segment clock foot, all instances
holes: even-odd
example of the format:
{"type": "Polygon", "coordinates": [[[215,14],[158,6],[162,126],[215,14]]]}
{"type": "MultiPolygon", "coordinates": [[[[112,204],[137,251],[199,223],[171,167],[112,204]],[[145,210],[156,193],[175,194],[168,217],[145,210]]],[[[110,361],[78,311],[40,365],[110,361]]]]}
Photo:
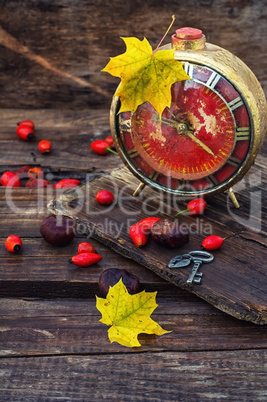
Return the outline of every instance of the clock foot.
{"type": "Polygon", "coordinates": [[[236,197],[232,188],[228,188],[230,189],[227,191],[232,202],[235,207],[238,208],[240,207],[239,203],[236,197]]]}
{"type": "Polygon", "coordinates": [[[133,194],[134,197],[138,196],[142,191],[146,185],[145,183],[140,183],[136,189],[133,194]]]}

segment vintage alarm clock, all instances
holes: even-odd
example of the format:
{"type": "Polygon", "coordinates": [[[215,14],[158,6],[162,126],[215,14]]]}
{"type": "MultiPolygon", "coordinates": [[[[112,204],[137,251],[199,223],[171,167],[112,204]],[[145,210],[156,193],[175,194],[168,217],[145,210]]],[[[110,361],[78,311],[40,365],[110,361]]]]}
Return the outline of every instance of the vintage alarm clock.
{"type": "Polygon", "coordinates": [[[170,108],[165,108],[161,118],[148,101],[139,106],[135,113],[127,112],[118,113],[120,106],[120,98],[114,97],[112,102],[110,118],[111,130],[115,145],[123,161],[130,170],[141,182],[133,195],[138,195],[145,185],[170,193],[188,198],[213,195],[220,192],[228,191],[233,202],[238,208],[238,203],[232,191],[232,186],[242,178],[254,162],[255,158],[261,147],[267,128],[267,108],[266,101],[262,88],[252,71],[238,58],[225,49],[206,42],[206,39],[201,30],[193,28],[180,28],[172,37],[172,43],[161,48],[166,49],[175,48],[174,58],[183,63],[184,69],[191,79],[175,83],[172,87],[172,102],[170,108]]]}

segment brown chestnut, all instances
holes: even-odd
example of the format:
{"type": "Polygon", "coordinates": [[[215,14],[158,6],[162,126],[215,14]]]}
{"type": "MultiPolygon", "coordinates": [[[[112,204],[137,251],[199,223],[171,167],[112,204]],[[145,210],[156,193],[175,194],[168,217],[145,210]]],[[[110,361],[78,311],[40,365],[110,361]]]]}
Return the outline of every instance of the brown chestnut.
{"type": "Polygon", "coordinates": [[[185,225],[177,223],[179,221],[173,221],[169,219],[159,219],[153,226],[151,232],[151,236],[154,242],[159,245],[169,248],[177,248],[181,247],[189,242],[189,233],[188,229],[185,225]]]}
{"type": "Polygon", "coordinates": [[[123,269],[110,268],[110,269],[105,270],[100,276],[98,285],[99,293],[101,297],[106,297],[107,294],[110,286],[114,286],[122,277],[122,281],[126,287],[129,294],[133,294],[138,293],[140,288],[140,284],[138,278],[134,275],[128,272],[127,270],[123,269]]]}
{"type": "Polygon", "coordinates": [[[65,245],[69,243],[74,239],[75,235],[75,226],[74,221],[70,218],[66,216],[61,215],[53,216],[55,215],[50,215],[43,220],[40,227],[40,232],[44,239],[49,243],[56,246],[61,246],[65,245]]]}

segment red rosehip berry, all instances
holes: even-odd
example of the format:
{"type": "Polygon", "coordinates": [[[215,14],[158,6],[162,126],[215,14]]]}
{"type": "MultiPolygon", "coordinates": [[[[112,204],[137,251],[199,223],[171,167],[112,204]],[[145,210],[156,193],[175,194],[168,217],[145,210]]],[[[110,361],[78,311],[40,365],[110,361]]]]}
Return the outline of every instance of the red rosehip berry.
{"type": "Polygon", "coordinates": [[[79,242],[78,249],[78,254],[85,253],[95,253],[96,250],[95,249],[89,242],[81,242],[80,244],[79,242]]]}
{"type": "Polygon", "coordinates": [[[118,153],[110,148],[110,144],[104,140],[98,140],[93,142],[92,141],[91,146],[90,144],[92,150],[96,153],[101,155],[105,155],[109,153],[107,152],[111,152],[116,154],[118,153]]]}
{"type": "Polygon", "coordinates": [[[185,212],[189,212],[190,215],[199,215],[203,213],[205,209],[207,204],[206,201],[202,198],[198,198],[190,201],[187,205],[187,209],[184,210],[180,212],[175,215],[176,216],[185,212]]]}
{"type": "Polygon", "coordinates": [[[136,223],[130,227],[129,233],[130,237],[133,242],[137,247],[141,247],[145,245],[147,242],[153,226],[160,218],[154,217],[148,217],[136,223]]]}
{"type": "Polygon", "coordinates": [[[109,136],[104,139],[111,147],[114,143],[113,138],[112,136],[111,136],[109,136]]]}
{"type": "Polygon", "coordinates": [[[202,247],[207,250],[216,250],[222,246],[224,242],[224,240],[222,237],[214,235],[212,235],[205,238],[202,243],[202,247]]]}
{"type": "Polygon", "coordinates": [[[17,174],[13,172],[9,171],[6,171],[1,177],[1,185],[5,187],[21,187],[21,182],[17,174]]]}
{"type": "Polygon", "coordinates": [[[20,238],[18,236],[14,235],[9,235],[11,236],[8,236],[5,242],[5,245],[8,251],[14,253],[19,252],[22,246],[22,242],[20,238]]]}
{"type": "Polygon", "coordinates": [[[100,254],[84,252],[86,253],[81,253],[74,256],[68,261],[80,267],[84,267],[85,268],[95,264],[99,262],[103,258],[99,255],[100,254]]]}
{"type": "Polygon", "coordinates": [[[137,247],[142,247],[147,243],[149,236],[150,235],[143,232],[142,226],[138,225],[138,223],[133,225],[132,225],[129,230],[129,234],[132,241],[137,247]]]}
{"type": "Polygon", "coordinates": [[[109,136],[105,138],[105,140],[108,144],[109,142],[109,145],[111,149],[116,151],[116,148],[114,143],[113,138],[112,136],[109,136]]]}
{"type": "Polygon", "coordinates": [[[75,179],[63,179],[53,185],[53,188],[71,188],[76,187],[80,185],[80,181],[75,179]]]}
{"type": "Polygon", "coordinates": [[[44,174],[42,169],[38,167],[33,167],[28,170],[28,177],[31,178],[43,178],[44,174]]]}
{"type": "Polygon", "coordinates": [[[43,140],[39,142],[38,147],[39,151],[42,153],[49,153],[51,151],[52,147],[50,142],[46,140],[43,140]]]}
{"type": "Polygon", "coordinates": [[[160,218],[154,217],[148,217],[136,223],[136,225],[140,226],[141,230],[142,228],[143,233],[149,235],[151,231],[153,226],[160,218]]]}
{"type": "Polygon", "coordinates": [[[110,191],[106,190],[102,190],[98,192],[97,192],[95,196],[96,201],[100,204],[105,205],[110,205],[114,200],[114,196],[110,191]]]}
{"type": "Polygon", "coordinates": [[[24,165],[26,166],[21,166],[21,167],[17,169],[15,173],[21,178],[25,178],[28,177],[28,170],[32,167],[29,165],[24,165]]]}
{"type": "Polygon", "coordinates": [[[35,126],[33,121],[29,120],[25,120],[23,121],[22,121],[17,124],[18,126],[21,125],[25,125],[32,128],[33,129],[34,129],[34,125],[35,126]]]}
{"type": "Polygon", "coordinates": [[[25,183],[25,187],[34,188],[45,188],[49,186],[51,184],[50,181],[40,178],[36,178],[32,177],[25,183]]]}
{"type": "Polygon", "coordinates": [[[29,127],[31,126],[21,124],[17,127],[16,132],[17,136],[21,139],[25,141],[27,141],[32,140],[35,136],[33,129],[33,128],[29,127]]]}

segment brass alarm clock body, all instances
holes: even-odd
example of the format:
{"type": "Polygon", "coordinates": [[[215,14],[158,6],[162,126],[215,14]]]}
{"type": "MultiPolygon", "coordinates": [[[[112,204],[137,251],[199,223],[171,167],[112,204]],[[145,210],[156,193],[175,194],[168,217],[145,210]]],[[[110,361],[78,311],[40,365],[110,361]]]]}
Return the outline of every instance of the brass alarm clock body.
{"type": "Polygon", "coordinates": [[[127,112],[119,113],[120,101],[118,97],[114,97],[111,105],[110,122],[113,139],[122,160],[134,175],[143,183],[140,187],[148,185],[154,188],[185,197],[212,195],[229,189],[244,176],[253,163],[262,145],[267,128],[267,108],[266,101],[262,88],[252,71],[238,58],[225,49],[205,42],[205,36],[201,34],[193,38],[183,38],[180,29],[172,38],[172,43],[161,48],[166,49],[175,48],[174,58],[183,63],[184,68],[190,79],[173,84],[171,107],[165,109],[160,119],[153,107],[147,102],[139,106],[135,113],[127,112]]]}

